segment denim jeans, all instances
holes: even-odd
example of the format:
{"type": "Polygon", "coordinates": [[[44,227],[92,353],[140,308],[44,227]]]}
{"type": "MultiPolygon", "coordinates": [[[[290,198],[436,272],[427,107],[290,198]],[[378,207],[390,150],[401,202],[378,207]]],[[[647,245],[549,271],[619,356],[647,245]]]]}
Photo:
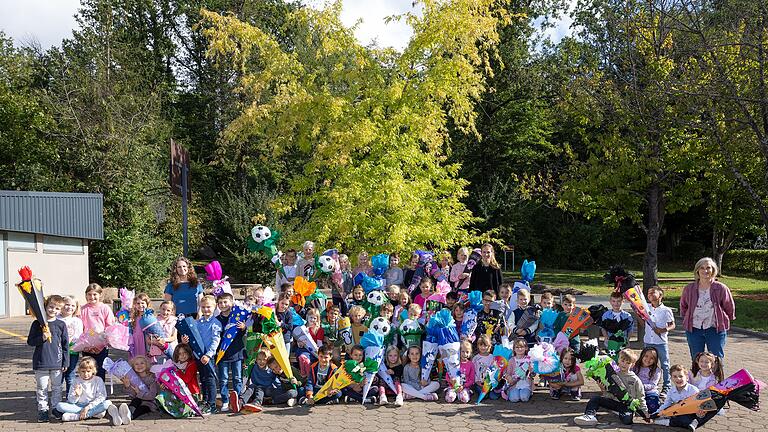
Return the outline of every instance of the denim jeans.
{"type": "MultiPolygon", "coordinates": [[[[216,408],[216,376],[207,365],[204,365],[197,359],[197,365],[200,377],[202,394],[205,402],[211,408],[216,408]]],[[[208,361],[214,361],[212,358],[208,361]]]]}
{"type": "Polygon", "coordinates": [[[527,388],[520,388],[520,389],[512,387],[507,390],[508,401],[513,402],[526,402],[530,400],[532,394],[531,389],[527,388]]]}
{"type": "Polygon", "coordinates": [[[658,359],[662,370],[663,382],[662,388],[665,392],[671,388],[670,373],[670,363],[668,349],[668,344],[647,344],[646,342],[645,347],[651,347],[655,348],[658,354],[658,359]]]}
{"type": "MultiPolygon", "coordinates": [[[[87,404],[87,403],[80,405],[67,402],[59,402],[55,407],[56,410],[62,413],[66,413],[79,414],[82,410],[87,404]]],[[[111,401],[105,400],[98,404],[93,406],[87,413],[88,418],[92,417],[102,412],[106,411],[109,406],[112,405],[111,401]]]]}
{"type": "Polygon", "coordinates": [[[239,395],[242,390],[242,360],[235,360],[237,361],[220,362],[218,366],[218,374],[220,391],[222,404],[226,405],[229,400],[228,392],[229,386],[229,378],[230,370],[232,373],[233,388],[239,395]]]}
{"type": "Polygon", "coordinates": [[[70,354],[69,366],[64,373],[64,377],[66,384],[65,391],[64,395],[68,395],[71,383],[76,376],[76,372],[77,364],[79,360],[79,353],[70,354]]]}
{"type": "Polygon", "coordinates": [[[51,399],[51,405],[55,406],[57,404],[62,401],[62,378],[63,374],[61,369],[55,369],[53,370],[34,370],[34,372],[36,383],[36,394],[38,409],[38,411],[46,411],[49,409],[48,396],[48,388],[50,384],[52,394],[51,399]]]}
{"type": "Polygon", "coordinates": [[[694,359],[697,354],[704,351],[706,346],[707,351],[723,359],[724,357],[724,348],[726,341],[727,331],[718,332],[715,327],[709,327],[711,328],[703,329],[693,328],[693,332],[686,331],[686,336],[689,347],[691,358],[694,359]]]}

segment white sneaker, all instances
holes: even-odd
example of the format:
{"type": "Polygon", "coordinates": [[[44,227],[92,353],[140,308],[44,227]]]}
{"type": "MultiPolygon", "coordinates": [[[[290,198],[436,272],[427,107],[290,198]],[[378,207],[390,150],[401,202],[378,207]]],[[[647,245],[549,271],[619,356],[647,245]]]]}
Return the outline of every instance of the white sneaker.
{"type": "Polygon", "coordinates": [[[219,412],[225,413],[230,411],[230,408],[228,404],[222,404],[221,409],[220,407],[219,412]]]}
{"type": "Polygon", "coordinates": [[[101,411],[103,412],[98,413],[93,416],[93,418],[99,419],[103,419],[105,417],[106,413],[106,411],[101,411]]]}
{"type": "Polygon", "coordinates": [[[296,405],[296,400],[295,398],[291,398],[287,401],[287,405],[290,407],[292,407],[296,405]]]}
{"type": "Polygon", "coordinates": [[[696,419],[694,419],[688,427],[688,428],[691,432],[695,432],[698,426],[698,420],[696,419]]]}
{"type": "Polygon", "coordinates": [[[574,418],[574,422],[576,425],[583,426],[593,426],[597,425],[598,421],[594,415],[583,414],[585,415],[579,416],[574,418]]]}
{"type": "Polygon", "coordinates": [[[669,418],[658,418],[654,420],[654,424],[665,426],[669,426],[670,421],[669,418]]]}
{"type": "Polygon", "coordinates": [[[119,406],[118,411],[123,425],[127,425],[131,424],[132,418],[132,416],[129,408],[127,404],[123,403],[119,406]]]}
{"type": "Polygon", "coordinates": [[[122,420],[119,413],[118,409],[114,404],[110,404],[107,410],[108,415],[110,416],[111,422],[113,426],[118,426],[122,425],[122,420]]]}
{"type": "Polygon", "coordinates": [[[79,420],[79,416],[78,414],[70,413],[63,413],[62,416],[62,421],[65,422],[75,421],[79,420]]]}
{"type": "Polygon", "coordinates": [[[380,405],[384,405],[388,404],[388,399],[386,395],[385,394],[381,394],[378,403],[380,405]]]}
{"type": "Polygon", "coordinates": [[[398,394],[396,397],[395,402],[395,406],[400,407],[402,407],[404,403],[403,400],[403,396],[402,394],[398,394]]]}

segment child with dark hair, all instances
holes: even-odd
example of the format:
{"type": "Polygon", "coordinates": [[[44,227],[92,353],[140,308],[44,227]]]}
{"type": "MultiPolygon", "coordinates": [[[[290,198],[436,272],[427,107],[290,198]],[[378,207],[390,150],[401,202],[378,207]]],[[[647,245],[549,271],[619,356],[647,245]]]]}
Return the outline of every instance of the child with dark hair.
{"type": "Polygon", "coordinates": [[[581,386],[584,385],[584,378],[578,363],[575,351],[570,348],[565,348],[560,355],[561,373],[561,380],[558,382],[549,382],[551,399],[560,399],[563,394],[568,394],[572,400],[577,401],[581,399],[581,386]]]}
{"type": "Polygon", "coordinates": [[[662,372],[659,363],[658,353],[654,347],[646,347],[641,352],[637,361],[631,370],[637,374],[644,386],[646,403],[650,412],[654,412],[660,407],[660,398],[658,386],[662,372]]]}
{"type": "Polygon", "coordinates": [[[327,397],[316,401],[313,397],[334,373],[336,367],[331,361],[333,354],[333,347],[329,343],[320,347],[318,351],[318,360],[310,366],[305,389],[305,396],[300,399],[299,403],[303,405],[307,403],[313,405],[317,403],[333,404],[338,403],[339,399],[342,395],[341,391],[336,389],[330,390],[327,397]]]}

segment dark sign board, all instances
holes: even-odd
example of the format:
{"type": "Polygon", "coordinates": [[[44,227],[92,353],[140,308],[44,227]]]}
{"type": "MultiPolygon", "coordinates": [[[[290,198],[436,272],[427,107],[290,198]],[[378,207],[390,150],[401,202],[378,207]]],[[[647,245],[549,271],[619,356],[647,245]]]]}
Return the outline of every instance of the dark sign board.
{"type": "Polygon", "coordinates": [[[172,193],[178,196],[182,196],[182,172],[186,171],[187,193],[187,198],[191,199],[189,167],[189,152],[179,144],[175,143],[173,139],[170,140],[170,168],[169,183],[172,193]],[[183,166],[186,166],[186,170],[183,170],[183,166]]]}

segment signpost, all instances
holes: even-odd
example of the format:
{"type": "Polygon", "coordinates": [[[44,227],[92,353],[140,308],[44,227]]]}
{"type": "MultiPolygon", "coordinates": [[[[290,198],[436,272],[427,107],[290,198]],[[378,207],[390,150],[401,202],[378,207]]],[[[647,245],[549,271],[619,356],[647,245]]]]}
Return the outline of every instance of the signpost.
{"type": "Polygon", "coordinates": [[[182,197],[182,218],[183,230],[182,234],[183,246],[183,256],[188,257],[188,201],[191,197],[189,181],[189,153],[180,144],[176,144],[172,138],[170,144],[170,152],[169,183],[172,193],[182,197]]]}

